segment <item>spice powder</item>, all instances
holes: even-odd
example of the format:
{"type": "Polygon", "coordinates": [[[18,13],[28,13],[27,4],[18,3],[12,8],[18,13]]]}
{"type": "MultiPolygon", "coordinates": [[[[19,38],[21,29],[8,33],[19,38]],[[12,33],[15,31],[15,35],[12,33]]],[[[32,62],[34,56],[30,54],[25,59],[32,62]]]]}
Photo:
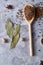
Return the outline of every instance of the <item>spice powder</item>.
{"type": "Polygon", "coordinates": [[[35,13],[36,18],[43,17],[43,7],[35,7],[35,12],[36,14],[35,13]]]}
{"type": "Polygon", "coordinates": [[[26,7],[24,9],[25,19],[26,17],[27,21],[30,21],[34,16],[34,7],[32,7],[28,5],[26,5],[26,7]]]}

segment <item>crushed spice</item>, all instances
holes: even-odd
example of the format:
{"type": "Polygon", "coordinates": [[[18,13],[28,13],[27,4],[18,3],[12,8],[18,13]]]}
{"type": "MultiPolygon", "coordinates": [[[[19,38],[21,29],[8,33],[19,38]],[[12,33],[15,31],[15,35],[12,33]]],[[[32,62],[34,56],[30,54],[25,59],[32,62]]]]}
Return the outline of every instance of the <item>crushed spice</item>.
{"type": "Polygon", "coordinates": [[[5,8],[10,9],[14,9],[13,5],[7,5],[7,7],[5,8]]]}
{"type": "Polygon", "coordinates": [[[23,13],[22,9],[17,10],[22,14],[23,13]]]}
{"type": "Polygon", "coordinates": [[[34,2],[34,0],[31,1],[34,2]]]}
{"type": "MultiPolygon", "coordinates": [[[[35,20],[38,18],[42,19],[40,18],[42,17],[43,19],[43,7],[39,6],[35,6],[35,12],[34,11],[34,7],[32,7],[28,5],[27,4],[24,10],[25,16],[26,19],[27,17],[27,21],[31,20],[34,15],[34,12],[35,14],[35,20]]],[[[41,4],[36,4],[39,5],[41,4]]]]}
{"type": "MultiPolygon", "coordinates": [[[[42,16],[43,18],[43,7],[38,6],[41,5],[39,4],[41,3],[37,4],[36,3],[37,7],[35,6],[35,19],[40,18],[40,20],[42,16]]],[[[24,11],[26,16],[27,20],[30,20],[34,15],[34,8],[30,7],[28,7],[28,4],[24,11]]],[[[18,9],[18,11],[16,17],[17,18],[18,18],[23,21],[24,20],[23,16],[24,17],[23,13],[23,9],[18,9]]]]}
{"type": "Polygon", "coordinates": [[[35,7],[35,12],[36,14],[35,13],[36,18],[43,17],[43,7],[35,7]]]}
{"type": "Polygon", "coordinates": [[[16,17],[17,18],[18,18],[23,21],[24,20],[23,15],[23,9],[18,9],[18,11],[16,17]]]}
{"type": "Polygon", "coordinates": [[[34,7],[32,7],[28,5],[26,5],[26,7],[24,9],[25,19],[26,17],[28,21],[32,19],[34,16],[34,7]]]}

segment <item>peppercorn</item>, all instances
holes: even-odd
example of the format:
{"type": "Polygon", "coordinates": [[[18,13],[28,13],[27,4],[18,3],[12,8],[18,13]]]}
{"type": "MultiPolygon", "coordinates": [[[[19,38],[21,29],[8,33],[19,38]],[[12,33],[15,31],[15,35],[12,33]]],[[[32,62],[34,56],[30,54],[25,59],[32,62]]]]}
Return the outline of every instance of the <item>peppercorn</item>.
{"type": "Polygon", "coordinates": [[[7,7],[5,8],[9,9],[13,9],[13,5],[7,5],[7,7]]]}
{"type": "Polygon", "coordinates": [[[5,43],[7,42],[7,39],[6,38],[2,38],[2,42],[5,43]]]}

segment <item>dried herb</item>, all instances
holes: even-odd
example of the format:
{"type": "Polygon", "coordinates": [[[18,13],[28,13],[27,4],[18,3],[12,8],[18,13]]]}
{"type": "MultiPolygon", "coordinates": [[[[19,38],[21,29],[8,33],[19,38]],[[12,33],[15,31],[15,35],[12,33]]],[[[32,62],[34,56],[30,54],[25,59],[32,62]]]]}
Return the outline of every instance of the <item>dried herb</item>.
{"type": "Polygon", "coordinates": [[[14,27],[12,22],[8,19],[5,26],[6,27],[6,31],[9,37],[12,39],[10,47],[12,48],[15,47],[15,46],[17,43],[19,39],[20,35],[20,24],[17,24],[15,28],[14,27]]]}
{"type": "Polygon", "coordinates": [[[16,27],[14,31],[13,30],[13,35],[16,36],[20,31],[20,24],[18,25],[16,25],[16,27]]]}
{"type": "Polygon", "coordinates": [[[10,38],[12,38],[12,36],[15,36],[18,32],[19,34],[20,28],[20,23],[18,26],[17,24],[15,28],[14,29],[13,23],[8,19],[5,26],[6,28],[7,33],[10,38]]]}
{"type": "Polygon", "coordinates": [[[10,47],[10,48],[14,48],[16,45],[19,39],[20,35],[18,34],[14,37],[13,35],[12,41],[10,47]]]}
{"type": "Polygon", "coordinates": [[[5,28],[6,26],[6,31],[9,37],[12,38],[13,34],[14,27],[13,26],[12,22],[8,19],[6,22],[5,28]]]}

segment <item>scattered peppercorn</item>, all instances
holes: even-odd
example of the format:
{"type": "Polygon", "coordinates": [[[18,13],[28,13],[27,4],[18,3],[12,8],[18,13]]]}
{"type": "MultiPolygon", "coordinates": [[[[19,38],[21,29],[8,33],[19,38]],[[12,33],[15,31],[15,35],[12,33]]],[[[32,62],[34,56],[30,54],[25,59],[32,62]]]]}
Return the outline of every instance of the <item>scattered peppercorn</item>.
{"type": "Polygon", "coordinates": [[[22,41],[26,41],[26,38],[22,38],[22,41]]]}
{"type": "Polygon", "coordinates": [[[7,5],[7,7],[5,8],[10,9],[14,9],[13,5],[7,5]]]}
{"type": "Polygon", "coordinates": [[[26,41],[28,39],[24,38],[20,38],[21,41],[26,41]]]}
{"type": "Polygon", "coordinates": [[[6,38],[2,38],[2,42],[5,43],[7,42],[7,39],[6,38]]]}

